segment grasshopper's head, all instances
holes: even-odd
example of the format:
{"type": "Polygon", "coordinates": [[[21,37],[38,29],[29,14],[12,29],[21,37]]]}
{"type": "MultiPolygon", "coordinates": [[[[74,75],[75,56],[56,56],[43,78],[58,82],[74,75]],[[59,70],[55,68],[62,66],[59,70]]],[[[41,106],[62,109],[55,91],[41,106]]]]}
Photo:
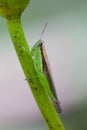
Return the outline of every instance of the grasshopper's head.
{"type": "Polygon", "coordinates": [[[0,0],[0,15],[7,19],[13,18],[20,17],[21,14],[29,3],[31,1],[29,0],[0,0]]]}
{"type": "Polygon", "coordinates": [[[34,45],[31,50],[31,52],[34,56],[34,52],[35,54],[39,48],[40,50],[40,44],[43,42],[40,40],[38,40],[34,45]]]}

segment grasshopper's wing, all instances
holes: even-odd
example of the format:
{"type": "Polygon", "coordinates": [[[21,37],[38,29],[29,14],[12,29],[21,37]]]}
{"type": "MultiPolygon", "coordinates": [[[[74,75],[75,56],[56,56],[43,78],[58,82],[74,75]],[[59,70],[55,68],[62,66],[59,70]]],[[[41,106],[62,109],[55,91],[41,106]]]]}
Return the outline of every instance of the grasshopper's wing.
{"type": "Polygon", "coordinates": [[[50,88],[52,91],[56,99],[56,101],[53,101],[54,105],[55,106],[57,111],[60,112],[61,112],[60,102],[59,102],[55,88],[53,81],[53,79],[51,71],[50,66],[47,55],[45,48],[43,44],[43,42],[41,42],[40,46],[41,50],[42,60],[43,64],[42,62],[43,66],[43,71],[47,78],[49,82],[50,88]]]}

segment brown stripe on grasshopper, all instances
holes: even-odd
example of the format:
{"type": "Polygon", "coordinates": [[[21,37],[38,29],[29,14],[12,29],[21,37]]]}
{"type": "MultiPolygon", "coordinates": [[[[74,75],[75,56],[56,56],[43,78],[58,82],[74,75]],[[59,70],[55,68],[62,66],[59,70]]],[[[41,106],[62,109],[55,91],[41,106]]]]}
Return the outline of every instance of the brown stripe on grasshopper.
{"type": "Polygon", "coordinates": [[[45,47],[42,41],[40,39],[40,44],[39,44],[41,52],[42,57],[43,71],[48,80],[50,88],[52,91],[52,92],[54,95],[56,99],[56,101],[53,101],[53,103],[58,113],[59,112],[60,113],[62,111],[60,106],[60,102],[59,102],[55,88],[52,75],[50,65],[48,59],[47,53],[46,52],[45,47]]]}

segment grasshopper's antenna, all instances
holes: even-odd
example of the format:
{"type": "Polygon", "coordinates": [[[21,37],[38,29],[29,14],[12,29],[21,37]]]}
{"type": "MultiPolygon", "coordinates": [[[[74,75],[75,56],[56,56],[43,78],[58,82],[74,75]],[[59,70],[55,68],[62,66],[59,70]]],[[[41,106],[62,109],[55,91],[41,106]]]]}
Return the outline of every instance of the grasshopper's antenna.
{"type": "Polygon", "coordinates": [[[48,23],[46,22],[41,34],[40,39],[41,40],[44,33],[46,29],[48,23]]]}

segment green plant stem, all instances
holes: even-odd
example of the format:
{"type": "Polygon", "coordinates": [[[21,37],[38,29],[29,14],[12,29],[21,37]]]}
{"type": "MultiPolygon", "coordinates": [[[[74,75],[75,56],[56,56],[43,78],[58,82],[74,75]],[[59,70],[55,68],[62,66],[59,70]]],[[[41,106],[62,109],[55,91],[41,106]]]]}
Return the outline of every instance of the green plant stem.
{"type": "Polygon", "coordinates": [[[49,130],[64,130],[63,124],[62,123],[53,105],[49,99],[46,93],[37,76],[37,74],[34,67],[33,60],[32,56],[27,43],[23,32],[21,23],[20,18],[21,17],[16,17],[18,18],[9,18],[6,20],[7,22],[8,29],[14,45],[16,52],[22,67],[25,75],[26,79],[28,79],[30,80],[27,80],[29,85],[30,85],[30,87],[37,103],[43,116],[44,116],[45,120],[46,121],[49,128],[49,130]],[[35,78],[30,78],[33,77],[36,76],[35,78]]]}

